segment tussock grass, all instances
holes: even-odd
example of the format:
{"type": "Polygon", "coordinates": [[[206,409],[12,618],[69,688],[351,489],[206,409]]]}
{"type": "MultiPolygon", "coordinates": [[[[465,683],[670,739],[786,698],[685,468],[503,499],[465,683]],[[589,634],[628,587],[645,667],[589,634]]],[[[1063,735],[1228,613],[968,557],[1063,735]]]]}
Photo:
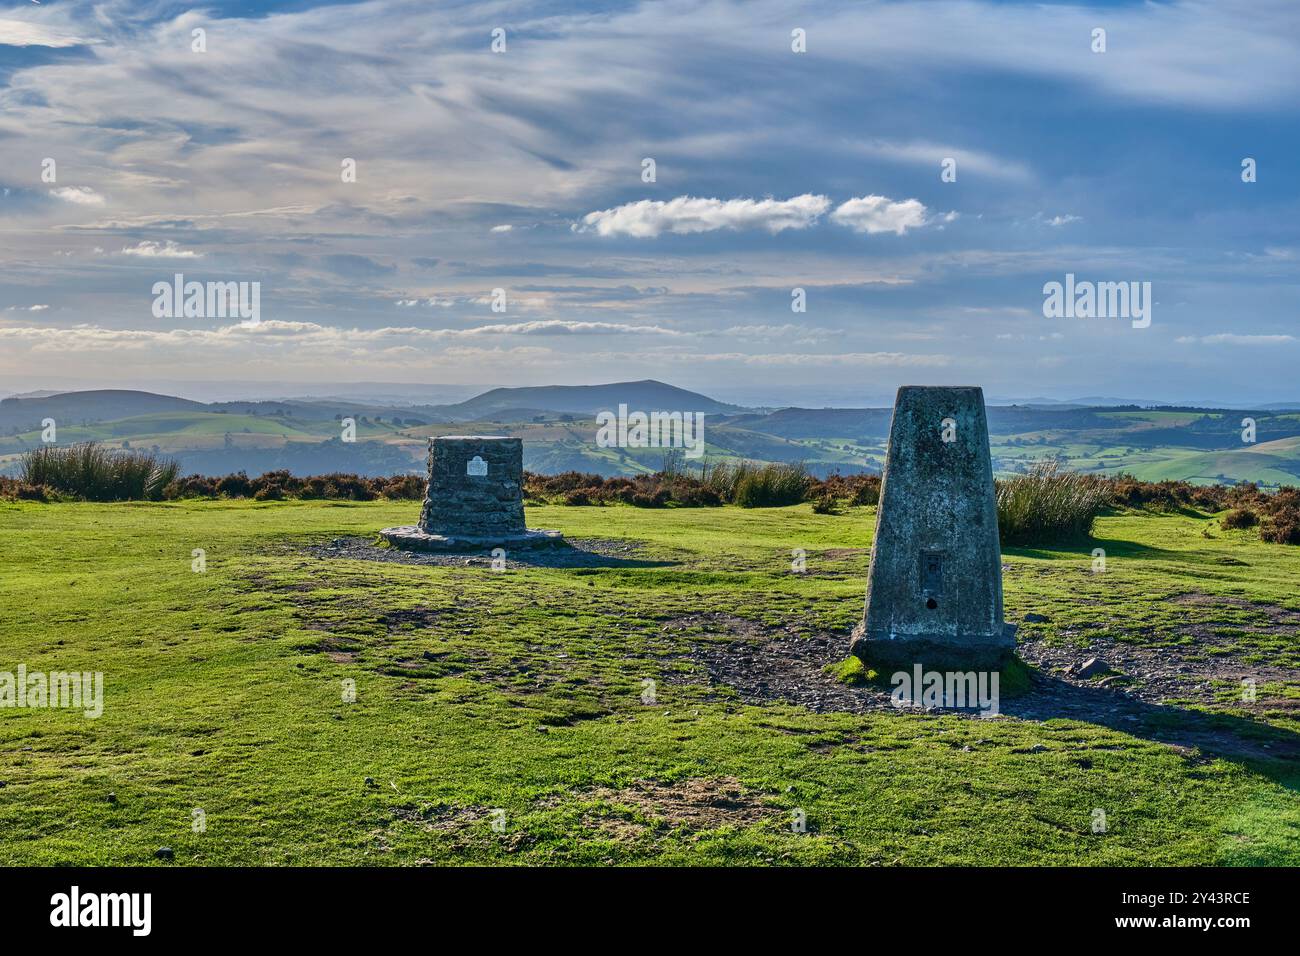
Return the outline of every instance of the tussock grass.
{"type": "Polygon", "coordinates": [[[1037,462],[1027,474],[998,482],[996,493],[999,530],[1003,545],[1045,545],[1087,537],[1091,532],[1094,520],[1108,503],[1110,488],[1105,480],[1097,476],[1061,471],[1057,462],[1051,459],[1037,462]]]}
{"type": "Polygon", "coordinates": [[[158,456],[150,452],[109,450],[93,441],[64,447],[43,446],[27,453],[22,460],[21,481],[32,486],[43,486],[65,495],[74,496],[90,501],[161,500],[164,490],[179,474],[179,465],[175,460],[158,456]]]}
{"type": "Polygon", "coordinates": [[[761,507],[778,507],[800,503],[806,498],[811,484],[810,476],[804,464],[770,463],[759,465],[745,460],[736,463],[722,462],[712,467],[706,475],[705,482],[724,500],[746,508],[761,507]]]}

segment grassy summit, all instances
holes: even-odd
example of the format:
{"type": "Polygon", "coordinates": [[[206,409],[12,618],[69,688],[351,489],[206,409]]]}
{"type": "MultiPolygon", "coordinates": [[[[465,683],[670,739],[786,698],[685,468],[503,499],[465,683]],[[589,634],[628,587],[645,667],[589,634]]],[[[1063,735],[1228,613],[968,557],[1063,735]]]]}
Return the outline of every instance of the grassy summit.
{"type": "Polygon", "coordinates": [[[1005,601],[1035,680],[994,719],[892,710],[887,688],[835,678],[861,611],[874,508],[820,516],[807,504],[770,510],[529,507],[530,525],[562,529],[577,549],[494,571],[488,555],[421,560],[371,547],[373,530],[414,520],[413,503],[195,501],[121,504],[0,504],[0,669],[104,671],[105,713],[95,721],[69,710],[0,708],[0,864],[143,864],[162,846],[175,849],[175,864],[659,863],[1300,864],[1299,662],[1300,552],[1186,513],[1101,517],[1090,540],[1064,550],[1006,550],[1005,601]],[[1074,678],[1079,660],[1102,656],[1112,671],[1074,678]],[[1257,675],[1257,701],[1241,701],[1241,675],[1257,675]],[[794,549],[806,552],[806,573],[791,573],[794,549]],[[1093,548],[1105,549],[1106,572],[1093,573],[1093,548]],[[1106,833],[1091,832],[1095,809],[1105,810],[1106,833]],[[193,572],[194,549],[205,551],[207,571],[193,572]],[[202,809],[207,829],[194,833],[194,809],[202,809]]]}

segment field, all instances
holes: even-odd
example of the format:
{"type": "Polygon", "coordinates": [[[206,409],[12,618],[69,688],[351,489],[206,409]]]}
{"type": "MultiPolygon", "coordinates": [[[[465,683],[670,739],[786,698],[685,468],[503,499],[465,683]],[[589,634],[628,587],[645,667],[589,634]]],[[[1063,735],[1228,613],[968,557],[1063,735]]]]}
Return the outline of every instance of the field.
{"type": "Polygon", "coordinates": [[[60,709],[0,709],[0,865],[22,864],[882,864],[1300,864],[1300,595],[1300,549],[1266,544],[1203,515],[1124,513],[1100,518],[1093,540],[1059,551],[1011,549],[1004,553],[1007,620],[1017,622],[1032,681],[1023,695],[1005,695],[998,718],[894,710],[880,686],[849,686],[822,671],[845,657],[848,631],[861,612],[875,509],[815,516],[808,504],[775,510],[530,507],[529,526],[564,530],[574,548],[493,568],[487,555],[421,561],[371,545],[376,528],[415,520],[412,504],[211,501],[156,504],[0,504],[0,669],[104,671],[105,710],[98,720],[60,709]],[[1065,668],[1098,654],[1119,674],[1076,680],[1065,668]],[[1242,700],[1244,676],[1256,679],[1257,700],[1242,700]],[[791,572],[794,550],[806,552],[806,573],[791,572]],[[1105,572],[1095,573],[1093,549],[1105,549],[1105,572]]]}

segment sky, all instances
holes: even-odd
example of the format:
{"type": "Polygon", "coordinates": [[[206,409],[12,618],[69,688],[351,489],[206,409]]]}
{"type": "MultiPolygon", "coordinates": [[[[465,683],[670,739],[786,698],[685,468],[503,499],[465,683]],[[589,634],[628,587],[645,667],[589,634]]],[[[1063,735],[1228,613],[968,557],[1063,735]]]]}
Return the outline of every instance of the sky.
{"type": "Polygon", "coordinates": [[[458,385],[584,384],[653,378],[746,404],[869,404],[904,384],[979,384],[989,396],[1067,399],[1090,396],[1235,404],[1300,401],[1300,4],[1291,0],[1047,3],[935,0],[931,2],[413,2],[311,3],[7,0],[0,8],[0,391],[236,381],[254,397],[293,393],[295,383],[395,382],[458,385]],[[1045,317],[1044,286],[1076,281],[1150,283],[1149,325],[1118,317],[1045,317]],[[160,309],[155,288],[181,274],[186,282],[257,282],[259,310],[252,319],[160,309]]]}

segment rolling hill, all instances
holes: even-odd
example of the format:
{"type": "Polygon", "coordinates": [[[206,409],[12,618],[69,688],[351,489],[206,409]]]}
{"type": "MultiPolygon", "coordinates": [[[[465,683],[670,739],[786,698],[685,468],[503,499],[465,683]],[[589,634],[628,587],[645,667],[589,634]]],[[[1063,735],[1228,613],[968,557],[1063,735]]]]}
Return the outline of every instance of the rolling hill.
{"type": "Polygon", "coordinates": [[[16,428],[27,429],[38,428],[44,418],[53,418],[56,422],[75,423],[106,421],[163,412],[205,411],[206,406],[200,402],[142,391],[124,390],[96,390],[60,393],[33,397],[13,397],[0,400],[0,433],[16,428]]]}
{"type": "MultiPolygon", "coordinates": [[[[706,414],[705,459],[685,461],[687,468],[722,459],[805,463],[816,475],[881,468],[892,410],[888,408],[742,408],[657,381],[640,381],[591,386],[552,386],[493,389],[466,401],[450,404],[391,404],[330,398],[204,403],[138,391],[90,391],[7,399],[0,403],[0,473],[16,474],[21,454],[41,443],[41,420],[55,418],[58,444],[95,440],[119,447],[145,448],[178,458],[186,472],[219,473],[287,469],[299,474],[344,471],[373,475],[422,470],[427,437],[473,430],[520,437],[525,443],[525,468],[545,473],[575,470],[610,476],[655,471],[665,463],[663,448],[599,448],[595,414],[626,404],[633,411],[698,411],[706,414]],[[342,442],[342,419],[356,422],[356,441],[342,442]]],[[[1108,474],[1124,471],[1146,480],[1178,479],[1198,482],[1255,481],[1271,488],[1300,481],[1300,413],[1289,409],[1252,411],[1179,407],[1085,407],[1063,404],[990,406],[988,414],[995,469],[1004,476],[1025,470],[1036,459],[1055,457],[1074,470],[1108,474]],[[1254,419],[1257,443],[1242,442],[1242,421],[1254,419]]]]}
{"type": "Polygon", "coordinates": [[[703,395],[653,380],[586,386],[547,386],[494,389],[461,403],[441,406],[440,411],[456,420],[474,421],[500,417],[507,412],[536,414],[545,411],[593,416],[604,410],[616,411],[620,404],[626,404],[630,410],[672,409],[710,414],[733,414],[744,410],[737,406],[727,405],[703,395]]]}

